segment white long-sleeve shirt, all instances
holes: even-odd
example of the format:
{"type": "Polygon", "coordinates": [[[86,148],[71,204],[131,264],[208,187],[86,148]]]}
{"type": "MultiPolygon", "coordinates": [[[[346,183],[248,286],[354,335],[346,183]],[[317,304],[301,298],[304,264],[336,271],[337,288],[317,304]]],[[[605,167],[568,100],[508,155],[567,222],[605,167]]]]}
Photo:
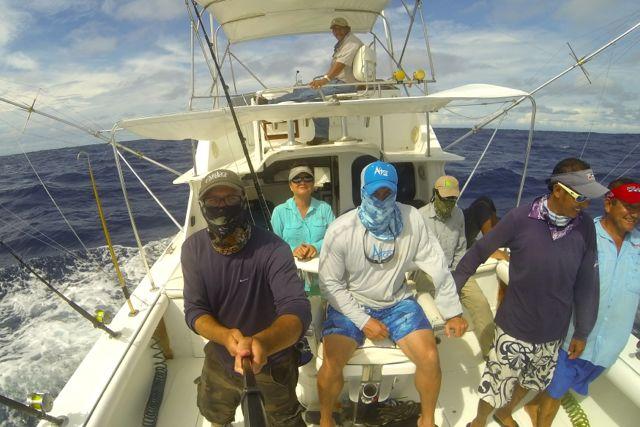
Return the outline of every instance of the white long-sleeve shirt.
{"type": "Polygon", "coordinates": [[[391,306],[413,295],[404,282],[405,272],[419,268],[431,276],[436,287],[436,295],[435,302],[443,317],[447,319],[462,313],[462,309],[453,279],[448,269],[444,254],[435,237],[427,228],[421,216],[415,208],[398,203],[403,221],[403,229],[395,242],[395,254],[391,260],[382,264],[375,264],[367,260],[364,253],[365,248],[370,258],[375,258],[376,253],[392,250],[392,242],[379,241],[370,234],[364,239],[366,229],[358,218],[357,210],[353,210],[337,218],[329,227],[325,236],[323,249],[320,256],[319,276],[322,294],[334,308],[342,313],[362,329],[370,317],[365,311],[363,307],[378,309],[391,306]]]}

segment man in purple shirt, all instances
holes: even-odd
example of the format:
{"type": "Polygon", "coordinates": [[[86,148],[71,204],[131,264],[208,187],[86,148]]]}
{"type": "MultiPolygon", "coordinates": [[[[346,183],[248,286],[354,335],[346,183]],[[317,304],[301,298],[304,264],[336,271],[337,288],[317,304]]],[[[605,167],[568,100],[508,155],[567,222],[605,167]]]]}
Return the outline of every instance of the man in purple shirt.
{"type": "Polygon", "coordinates": [[[238,373],[242,372],[242,357],[250,358],[258,385],[264,396],[266,413],[272,426],[305,426],[301,414],[302,410],[295,393],[298,374],[297,365],[298,356],[292,346],[300,339],[310,322],[310,306],[297,273],[290,247],[275,235],[251,224],[247,201],[241,179],[231,170],[215,170],[202,180],[199,195],[200,208],[208,227],[192,234],[182,245],[181,261],[184,279],[185,318],[189,328],[210,341],[205,345],[205,360],[198,386],[197,404],[202,414],[215,426],[231,423],[241,398],[242,380],[238,373]]]}
{"type": "Polygon", "coordinates": [[[511,415],[514,408],[530,390],[540,391],[545,389],[551,381],[557,361],[559,347],[567,332],[573,309],[575,324],[575,330],[568,349],[569,357],[576,358],[581,354],[597,316],[599,293],[594,221],[583,210],[589,205],[589,199],[603,196],[608,190],[597,182],[589,165],[580,159],[569,158],[558,162],[548,182],[550,193],[534,200],[531,205],[523,205],[511,210],[488,234],[474,244],[460,262],[453,276],[460,289],[481,264],[499,247],[507,247],[512,251],[509,270],[510,282],[504,299],[495,316],[496,331],[493,345],[478,390],[480,397],[476,418],[469,424],[473,427],[484,426],[488,417],[495,408],[499,408],[492,418],[502,426],[518,426],[511,415]]]}

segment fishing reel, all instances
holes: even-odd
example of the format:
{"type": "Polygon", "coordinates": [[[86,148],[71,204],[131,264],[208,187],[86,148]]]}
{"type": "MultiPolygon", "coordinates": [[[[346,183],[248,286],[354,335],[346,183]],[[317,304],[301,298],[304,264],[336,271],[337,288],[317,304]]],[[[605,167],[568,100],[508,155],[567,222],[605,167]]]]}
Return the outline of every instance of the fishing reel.
{"type": "Polygon", "coordinates": [[[50,412],[53,406],[53,399],[49,393],[41,393],[35,392],[28,395],[27,400],[27,405],[34,409],[35,409],[44,413],[50,412]]]}
{"type": "Polygon", "coordinates": [[[108,310],[104,307],[100,306],[98,306],[95,311],[95,317],[96,321],[104,325],[106,325],[110,324],[113,318],[113,314],[108,310]]]}

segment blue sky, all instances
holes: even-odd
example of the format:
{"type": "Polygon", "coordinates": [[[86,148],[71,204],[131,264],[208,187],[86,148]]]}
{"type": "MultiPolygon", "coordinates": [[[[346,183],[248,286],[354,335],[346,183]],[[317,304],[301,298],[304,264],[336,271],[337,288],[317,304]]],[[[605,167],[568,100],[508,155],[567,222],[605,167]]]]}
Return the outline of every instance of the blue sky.
{"type": "MultiPolygon", "coordinates": [[[[121,118],[186,110],[189,83],[188,20],[183,0],[126,1],[118,0],[0,0],[3,17],[0,27],[0,96],[30,104],[37,95],[36,106],[95,129],[108,129],[121,118]]],[[[491,83],[529,90],[572,64],[566,42],[570,42],[579,55],[584,55],[640,20],[640,6],[633,0],[511,0],[475,1],[438,0],[424,3],[424,15],[429,25],[437,81],[431,92],[469,83],[491,83]]],[[[615,47],[587,65],[593,84],[589,85],[580,73],[574,72],[538,95],[538,129],[640,133],[640,85],[637,77],[640,71],[640,30],[615,47]]],[[[298,69],[305,80],[325,72],[334,40],[328,34],[281,38],[239,44],[234,52],[271,86],[290,85],[298,69]]],[[[33,117],[23,133],[26,114],[0,102],[0,155],[19,152],[18,141],[27,151],[90,143],[92,138],[75,131],[70,132],[41,118],[33,117]]],[[[407,22],[401,2],[393,0],[388,13],[393,25],[395,48],[399,51],[407,22]]],[[[424,66],[421,33],[418,26],[408,47],[405,67],[410,70],[424,66]]],[[[524,114],[512,113],[502,127],[526,128],[529,118],[524,114]]],[[[440,126],[463,126],[459,114],[445,114],[433,121],[440,126]]],[[[248,75],[238,72],[239,89],[256,89],[248,75]]],[[[201,66],[198,71],[200,92],[206,88],[205,71],[201,66]]],[[[379,77],[387,77],[388,67],[379,66],[379,77]]]]}

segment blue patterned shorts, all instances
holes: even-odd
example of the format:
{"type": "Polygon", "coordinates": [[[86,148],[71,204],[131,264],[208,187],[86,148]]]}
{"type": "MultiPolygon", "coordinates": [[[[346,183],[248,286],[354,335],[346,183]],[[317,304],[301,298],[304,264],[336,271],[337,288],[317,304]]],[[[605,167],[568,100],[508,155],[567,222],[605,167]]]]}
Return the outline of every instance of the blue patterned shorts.
{"type": "MultiPolygon", "coordinates": [[[[390,339],[396,342],[412,332],[421,329],[427,329],[431,331],[432,327],[425,315],[423,310],[413,298],[409,298],[401,301],[392,306],[381,309],[363,308],[367,314],[383,323],[389,330],[390,339]]],[[[363,331],[358,328],[352,321],[329,305],[326,319],[323,324],[323,329],[322,336],[337,334],[346,336],[353,339],[359,346],[363,344],[365,337],[363,331]]]]}

